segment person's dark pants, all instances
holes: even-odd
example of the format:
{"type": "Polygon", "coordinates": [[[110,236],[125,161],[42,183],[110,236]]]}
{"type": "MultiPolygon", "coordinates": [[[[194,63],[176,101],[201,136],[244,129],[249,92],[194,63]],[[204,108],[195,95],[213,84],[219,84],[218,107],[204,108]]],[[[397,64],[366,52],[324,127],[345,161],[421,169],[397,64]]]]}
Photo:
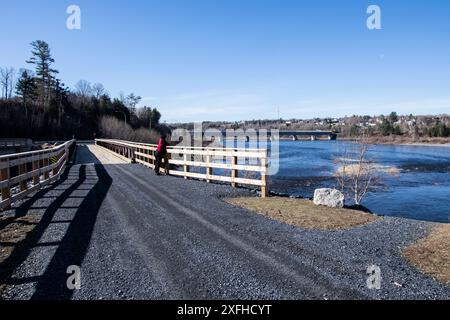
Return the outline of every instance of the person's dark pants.
{"type": "Polygon", "coordinates": [[[160,169],[162,162],[162,161],[165,157],[165,153],[158,152],[157,151],[155,155],[156,159],[155,168],[155,173],[159,174],[160,173],[160,169]]]}

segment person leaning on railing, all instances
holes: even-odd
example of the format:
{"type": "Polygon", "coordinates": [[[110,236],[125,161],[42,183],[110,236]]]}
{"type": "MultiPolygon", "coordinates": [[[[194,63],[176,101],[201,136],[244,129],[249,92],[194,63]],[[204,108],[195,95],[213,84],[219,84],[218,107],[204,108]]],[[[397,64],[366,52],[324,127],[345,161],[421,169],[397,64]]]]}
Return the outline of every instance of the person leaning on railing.
{"type": "Polygon", "coordinates": [[[166,134],[162,134],[158,142],[155,155],[156,159],[156,163],[154,168],[156,175],[160,175],[160,169],[162,161],[166,156],[167,152],[167,147],[166,134]]]}

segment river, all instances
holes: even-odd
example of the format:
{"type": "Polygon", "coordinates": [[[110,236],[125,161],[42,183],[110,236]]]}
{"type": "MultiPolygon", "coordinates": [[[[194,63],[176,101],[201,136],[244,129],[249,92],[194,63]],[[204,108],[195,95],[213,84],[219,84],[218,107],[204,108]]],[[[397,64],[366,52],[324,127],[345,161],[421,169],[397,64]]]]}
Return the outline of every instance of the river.
{"type": "MultiPolygon", "coordinates": [[[[366,156],[385,170],[382,174],[379,182],[361,203],[373,212],[378,214],[441,222],[449,222],[450,208],[450,148],[442,147],[389,145],[371,145],[366,156]]],[[[333,161],[352,148],[352,144],[344,141],[287,141],[280,141],[280,164],[278,173],[269,177],[269,186],[271,191],[297,196],[312,198],[316,188],[338,186],[334,175],[338,165],[333,161]]]]}

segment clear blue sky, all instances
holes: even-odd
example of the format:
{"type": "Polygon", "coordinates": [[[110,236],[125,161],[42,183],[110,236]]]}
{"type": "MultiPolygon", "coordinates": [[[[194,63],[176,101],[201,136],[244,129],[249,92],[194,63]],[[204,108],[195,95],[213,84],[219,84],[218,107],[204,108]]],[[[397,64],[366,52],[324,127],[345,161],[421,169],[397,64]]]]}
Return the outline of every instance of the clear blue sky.
{"type": "Polygon", "coordinates": [[[112,96],[133,92],[145,98],[140,105],[158,106],[165,121],[238,120],[243,119],[276,118],[279,111],[282,118],[302,118],[387,113],[393,110],[403,113],[450,113],[450,1],[446,0],[372,0],[311,1],[225,0],[158,0],[126,1],[104,0],[90,1],[78,0],[38,1],[2,0],[0,26],[3,38],[0,45],[0,66],[26,67],[25,61],[30,55],[30,42],[37,39],[46,40],[50,45],[61,77],[70,88],[80,79],[103,83],[112,96]],[[369,4],[380,5],[382,14],[382,30],[368,30],[366,26],[366,10],[369,4]],[[81,7],[81,30],[67,30],[66,25],[66,9],[71,3],[81,7]]]}

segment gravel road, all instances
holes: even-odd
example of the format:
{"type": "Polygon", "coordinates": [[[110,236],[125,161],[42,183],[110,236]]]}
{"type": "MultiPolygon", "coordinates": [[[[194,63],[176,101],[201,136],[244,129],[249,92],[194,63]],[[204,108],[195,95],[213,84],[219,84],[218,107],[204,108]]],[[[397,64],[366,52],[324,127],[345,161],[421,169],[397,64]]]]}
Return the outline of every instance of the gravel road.
{"type": "Polygon", "coordinates": [[[244,189],[234,189],[228,186],[164,176],[155,176],[152,171],[137,164],[129,164],[93,145],[78,145],[76,164],[69,168],[60,181],[30,197],[8,212],[9,215],[38,215],[41,221],[23,243],[14,249],[10,263],[16,264],[14,271],[7,275],[8,286],[3,298],[10,299],[415,299],[450,299],[450,288],[422,274],[406,263],[400,256],[400,249],[426,234],[434,224],[410,220],[387,217],[375,223],[345,231],[310,231],[280,223],[223,202],[221,198],[256,194],[244,189]],[[81,266],[81,290],[69,290],[66,285],[68,265],[81,266]],[[380,290],[366,288],[367,269],[371,264],[380,267],[382,279],[380,290]]]}

